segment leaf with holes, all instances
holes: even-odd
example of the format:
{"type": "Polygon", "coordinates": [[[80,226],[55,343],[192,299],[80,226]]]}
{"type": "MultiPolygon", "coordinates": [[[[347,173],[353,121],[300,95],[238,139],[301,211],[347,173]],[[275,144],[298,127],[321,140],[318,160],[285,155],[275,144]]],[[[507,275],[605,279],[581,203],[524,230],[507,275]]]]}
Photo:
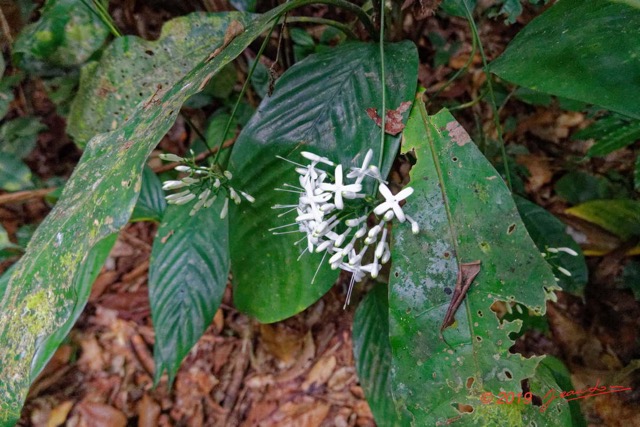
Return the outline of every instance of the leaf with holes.
{"type": "Polygon", "coordinates": [[[353,326],[353,348],[357,375],[377,424],[383,426],[397,426],[406,425],[407,419],[401,420],[401,414],[397,412],[392,397],[390,379],[391,350],[389,342],[388,317],[388,285],[380,283],[376,283],[373,288],[360,303],[354,317],[353,326]]]}
{"type": "MultiPolygon", "coordinates": [[[[517,425],[534,421],[541,425],[548,425],[551,418],[524,404],[504,405],[495,404],[502,392],[521,392],[521,380],[532,377],[542,357],[527,358],[508,352],[513,343],[510,334],[520,329],[521,321],[508,322],[497,318],[497,307],[519,302],[540,315],[544,314],[546,298],[556,286],[553,274],[528,235],[509,192],[498,173],[484,157],[458,122],[445,109],[434,116],[428,116],[422,102],[417,100],[404,132],[404,150],[413,152],[418,160],[411,170],[411,186],[415,191],[403,209],[420,223],[420,233],[415,236],[407,225],[395,227],[389,303],[390,323],[389,332],[392,351],[392,391],[399,411],[408,410],[415,426],[444,424],[456,421],[486,425],[517,425]],[[451,325],[444,329],[441,336],[439,331],[454,292],[460,265],[480,261],[480,271],[472,281],[451,325]],[[482,404],[482,397],[493,399],[494,404],[482,404]]],[[[547,389],[532,390],[543,395],[547,389]]],[[[560,404],[560,411],[569,412],[560,404]]]]}
{"type": "Polygon", "coordinates": [[[228,228],[228,220],[218,218],[225,198],[219,196],[211,207],[201,209],[190,217],[190,211],[196,200],[185,206],[171,205],[167,209],[153,244],[149,274],[149,291],[153,322],[156,335],[154,350],[156,384],[166,369],[170,384],[173,380],[181,362],[210,324],[223,296],[229,271],[228,228]]]}
{"type": "Polygon", "coordinates": [[[598,105],[635,118],[640,118],[640,86],[636,84],[640,79],[640,45],[637,41],[640,24],[640,2],[625,0],[621,1],[607,0],[564,0],[558,2],[528,24],[509,44],[503,54],[489,65],[491,71],[507,81],[539,91],[598,105]],[[616,37],[611,37],[610,28],[616,28],[616,37]]]}
{"type": "MultiPolygon", "coordinates": [[[[3,350],[0,354],[0,425],[15,423],[32,379],[29,374],[32,361],[43,341],[66,323],[75,306],[81,303],[73,285],[73,278],[92,247],[106,236],[116,232],[128,222],[141,186],[141,175],[147,159],[154,147],[172,126],[183,103],[209,81],[215,73],[236,57],[254,40],[271,25],[273,19],[300,2],[289,2],[263,15],[247,26],[246,31],[234,39],[220,55],[208,62],[200,62],[172,87],[164,88],[156,102],[140,106],[123,126],[113,132],[98,135],[91,140],[56,205],[34,234],[29,245],[10,278],[7,288],[0,302],[0,343],[3,350]]],[[[209,48],[216,49],[215,43],[209,48]]]]}
{"type": "Polygon", "coordinates": [[[159,95],[174,85],[186,72],[205,59],[216,47],[216,43],[223,39],[228,26],[234,22],[238,22],[245,26],[250,22],[252,15],[238,12],[209,14],[195,13],[169,21],[163,28],[160,38],[155,41],[149,41],[133,36],[127,36],[116,38],[105,51],[99,61],[87,64],[82,70],[79,90],[72,104],[68,120],[68,132],[79,146],[84,147],[87,141],[96,134],[115,129],[127,120],[138,104],[143,103],[152,104],[160,99],[159,95]]]}
{"type": "MultiPolygon", "coordinates": [[[[230,219],[231,251],[234,268],[234,302],[238,308],[264,322],[274,322],[291,316],[305,309],[323,295],[333,285],[338,273],[330,269],[326,260],[319,269],[323,256],[319,254],[306,254],[298,261],[301,250],[295,243],[301,238],[296,234],[273,235],[270,229],[294,222],[295,213],[281,217],[271,207],[277,204],[297,204],[296,193],[273,191],[287,184],[299,184],[295,166],[275,157],[282,156],[296,162],[303,162],[300,151],[307,150],[343,164],[345,168],[360,163],[369,148],[373,149],[375,159],[383,157],[381,172],[385,177],[398,150],[400,138],[387,135],[383,154],[379,148],[381,129],[367,116],[366,109],[381,105],[380,53],[377,45],[356,42],[343,44],[324,53],[309,56],[289,69],[278,81],[273,95],[264,100],[237,140],[230,161],[234,177],[234,187],[242,189],[257,198],[254,204],[240,204],[230,219]]],[[[418,60],[415,45],[409,42],[387,44],[385,50],[387,105],[392,110],[414,97],[418,60]]]]}

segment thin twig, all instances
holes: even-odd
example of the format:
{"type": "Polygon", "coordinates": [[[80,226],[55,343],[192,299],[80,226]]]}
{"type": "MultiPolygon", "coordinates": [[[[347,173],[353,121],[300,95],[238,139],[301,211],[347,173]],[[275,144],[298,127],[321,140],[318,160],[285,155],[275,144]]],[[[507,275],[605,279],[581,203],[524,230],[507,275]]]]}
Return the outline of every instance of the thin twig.
{"type": "MultiPolygon", "coordinates": [[[[230,147],[235,143],[237,137],[234,137],[227,140],[223,143],[221,147],[214,147],[212,152],[204,152],[200,154],[195,157],[195,161],[199,162],[218,152],[218,150],[230,147]]],[[[169,163],[158,167],[153,168],[154,173],[160,173],[169,171],[182,164],[178,162],[169,163]]]]}
{"type": "Polygon", "coordinates": [[[17,192],[0,195],[0,205],[2,205],[21,202],[36,198],[40,198],[43,197],[57,189],[58,188],[50,188],[42,189],[21,191],[17,192]]]}

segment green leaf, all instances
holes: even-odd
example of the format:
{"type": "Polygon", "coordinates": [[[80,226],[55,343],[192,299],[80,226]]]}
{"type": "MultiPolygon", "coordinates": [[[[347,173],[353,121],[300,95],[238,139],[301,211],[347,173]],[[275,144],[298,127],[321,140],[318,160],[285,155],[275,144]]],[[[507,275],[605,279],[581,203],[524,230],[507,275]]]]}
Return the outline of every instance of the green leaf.
{"type": "Polygon", "coordinates": [[[497,300],[509,304],[518,302],[540,315],[544,314],[546,298],[556,287],[553,274],[528,235],[509,192],[498,173],[482,155],[465,131],[446,109],[429,118],[421,101],[415,104],[404,134],[404,151],[414,151],[418,161],[411,170],[411,186],[415,190],[403,210],[420,223],[420,234],[414,235],[406,224],[394,228],[393,262],[390,287],[390,340],[392,351],[392,388],[398,409],[407,409],[413,416],[412,426],[441,425],[463,418],[460,423],[497,426],[530,425],[557,425],[556,419],[562,417],[566,407],[561,406],[552,415],[540,413],[529,405],[483,404],[480,398],[488,393],[495,401],[504,392],[521,392],[521,380],[532,377],[542,357],[527,358],[509,351],[513,343],[510,335],[520,329],[521,321],[508,322],[498,319],[491,307],[497,300]],[[452,325],[444,330],[444,341],[439,332],[452,296],[460,264],[480,261],[480,272],[471,285],[452,325]],[[462,412],[459,404],[474,407],[473,413],[462,412]]]}
{"type": "Polygon", "coordinates": [[[33,184],[31,181],[31,172],[27,165],[14,155],[8,153],[0,152],[0,189],[12,192],[32,188],[33,184]]]}
{"type": "Polygon", "coordinates": [[[48,128],[35,117],[20,117],[4,123],[0,128],[0,151],[13,154],[17,157],[24,158],[32,151],[36,144],[38,134],[48,128]]]}
{"type": "MultiPolygon", "coordinates": [[[[559,396],[562,391],[570,391],[574,389],[571,379],[571,374],[561,360],[551,356],[546,356],[538,366],[535,378],[531,380],[531,386],[535,389],[547,389],[550,393],[546,401],[542,400],[542,404],[548,403],[546,410],[553,413],[558,402],[550,399],[554,395],[559,396]],[[555,389],[555,394],[550,390],[555,389]]],[[[580,409],[580,405],[577,400],[570,400],[568,404],[570,416],[570,422],[564,417],[557,420],[555,425],[565,425],[575,427],[586,427],[587,425],[580,409]],[[564,420],[564,423],[559,422],[564,420]]]]}
{"type": "Polygon", "coordinates": [[[218,218],[224,198],[219,196],[213,206],[201,209],[190,217],[190,211],[196,200],[185,206],[172,205],[168,207],[153,244],[149,274],[149,291],[153,323],[156,335],[154,348],[155,372],[156,384],[166,369],[170,384],[173,380],[181,362],[210,324],[223,296],[229,271],[228,228],[228,220],[218,218]]]}
{"type": "Polygon", "coordinates": [[[392,397],[390,379],[391,349],[389,342],[388,286],[378,282],[360,303],[354,317],[353,326],[353,348],[357,375],[377,424],[381,426],[393,426],[408,425],[408,419],[401,420],[400,415],[396,410],[392,397]]]}
{"type": "Polygon", "coordinates": [[[90,63],[82,69],[78,93],[72,103],[68,120],[68,132],[79,146],[83,147],[89,139],[98,133],[114,130],[130,118],[132,112],[141,102],[143,107],[159,102],[160,94],[173,85],[197,64],[205,60],[215,49],[215,45],[224,38],[225,32],[231,22],[236,21],[246,27],[251,19],[250,15],[238,12],[205,14],[195,13],[169,21],[163,28],[160,38],[156,41],[149,41],[133,36],[120,37],[114,40],[105,51],[99,61],[90,63]]]}
{"type": "Polygon", "coordinates": [[[590,157],[604,156],[614,151],[632,144],[640,139],[640,120],[635,120],[615,129],[600,139],[588,150],[587,155],[590,157]]]}
{"type": "Polygon", "coordinates": [[[546,259],[551,266],[556,269],[555,275],[559,280],[559,284],[564,291],[581,295],[588,280],[588,270],[584,256],[579,245],[566,232],[567,226],[545,209],[521,197],[515,197],[516,206],[529,234],[540,252],[546,252],[548,248],[560,248],[565,247],[570,248],[577,252],[579,256],[573,256],[564,252],[560,252],[556,254],[548,253],[546,259]],[[557,267],[562,267],[570,272],[572,276],[568,276],[557,270],[557,267]]]}
{"type": "Polygon", "coordinates": [[[77,0],[47,0],[41,11],[41,17],[36,23],[26,26],[17,37],[13,46],[14,60],[18,67],[30,72],[40,74],[48,74],[52,72],[51,66],[64,68],[77,66],[88,60],[92,54],[102,46],[108,35],[109,31],[102,21],[83,4],[77,0]]]}
{"type": "MultiPolygon", "coordinates": [[[[142,170],[151,151],[173,124],[184,101],[195,93],[218,71],[237,56],[270,25],[274,18],[301,2],[285,4],[256,19],[242,34],[232,40],[224,51],[209,61],[201,62],[174,86],[165,88],[158,95],[158,102],[139,108],[122,127],[111,133],[98,135],[91,140],[55,207],[39,227],[11,277],[5,294],[0,303],[0,344],[3,350],[0,354],[0,425],[12,425],[16,422],[31,380],[29,373],[33,358],[43,340],[65,324],[78,302],[73,285],[73,277],[91,248],[106,236],[116,232],[128,222],[140,190],[142,170]]],[[[219,40],[209,47],[214,51],[223,41],[219,40]]]]}
{"type": "MultiPolygon", "coordinates": [[[[327,52],[310,56],[287,70],[278,81],[273,95],[263,100],[256,113],[243,130],[235,144],[229,164],[234,176],[233,185],[257,198],[254,204],[243,203],[232,213],[230,222],[234,293],[234,301],[237,308],[263,322],[274,322],[291,316],[305,309],[319,298],[332,286],[339,273],[330,269],[320,254],[305,254],[297,261],[303,248],[294,244],[302,237],[297,234],[274,235],[269,229],[294,222],[295,214],[278,217],[280,211],[271,209],[276,204],[297,204],[296,194],[276,191],[287,183],[297,185],[298,180],[294,165],[275,157],[279,155],[298,163],[305,160],[298,153],[305,150],[324,156],[344,165],[345,169],[360,162],[368,149],[373,149],[375,159],[380,157],[380,128],[367,115],[366,108],[381,108],[380,58],[378,45],[359,43],[345,43],[327,52]]],[[[417,78],[417,56],[415,46],[409,42],[386,45],[385,52],[387,99],[387,109],[396,109],[402,102],[412,100],[417,78]]],[[[398,149],[399,137],[387,136],[381,171],[386,176],[398,149]]]]}
{"type": "Polygon", "coordinates": [[[490,64],[490,70],[505,80],[540,91],[598,105],[640,119],[640,86],[632,82],[640,81],[640,45],[637,41],[637,31],[640,26],[640,9],[624,3],[610,0],[562,0],[532,21],[511,41],[503,55],[490,64]],[[616,28],[616,37],[611,37],[610,28],[616,28]]]}
{"type": "Polygon", "coordinates": [[[597,225],[625,240],[631,239],[633,237],[640,236],[640,201],[625,199],[615,199],[611,200],[593,200],[568,209],[564,212],[597,225]]]}
{"type": "Polygon", "coordinates": [[[20,253],[21,247],[11,242],[7,232],[0,223],[0,262],[7,258],[12,257],[20,253]]]}
{"type": "Polygon", "coordinates": [[[31,365],[31,380],[33,381],[45,367],[59,346],[64,340],[74,325],[79,316],[81,315],[87,302],[93,285],[118,237],[117,232],[106,237],[100,241],[90,250],[88,255],[75,274],[73,281],[72,287],[75,291],[76,295],[75,299],[76,303],[65,323],[58,329],[44,340],[38,347],[31,365]]]}
{"type": "Polygon", "coordinates": [[[131,222],[140,221],[155,221],[159,222],[162,218],[166,205],[165,194],[162,188],[162,184],[160,180],[150,167],[146,166],[143,171],[142,180],[142,185],[140,194],[130,220],[131,222]]]}
{"type": "Polygon", "coordinates": [[[572,171],[561,177],[555,184],[555,190],[558,195],[569,203],[574,205],[591,200],[609,198],[613,195],[613,191],[611,183],[605,178],[600,176],[595,176],[585,172],[579,171],[572,171]]]}
{"type": "Polygon", "coordinates": [[[439,7],[449,15],[466,18],[467,14],[466,9],[472,12],[475,8],[478,0],[443,0],[439,7]]]}

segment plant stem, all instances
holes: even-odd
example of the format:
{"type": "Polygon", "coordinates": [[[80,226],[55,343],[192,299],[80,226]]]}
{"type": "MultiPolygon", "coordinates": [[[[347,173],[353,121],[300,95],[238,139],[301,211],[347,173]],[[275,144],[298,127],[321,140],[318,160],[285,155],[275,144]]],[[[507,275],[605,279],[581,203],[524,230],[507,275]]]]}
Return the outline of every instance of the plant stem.
{"type": "Polygon", "coordinates": [[[384,49],[385,13],[385,1],[383,0],[380,3],[380,22],[379,45],[380,53],[381,73],[381,109],[380,113],[381,119],[381,130],[380,153],[378,168],[382,170],[382,165],[384,157],[385,139],[386,131],[385,133],[386,121],[386,79],[385,72],[384,49]]]}
{"type": "Polygon", "coordinates": [[[92,2],[93,6],[87,2],[89,0],[81,0],[82,3],[95,15],[108,27],[112,35],[116,37],[121,37],[122,33],[118,30],[113,21],[108,11],[100,2],[100,0],[93,0],[92,2]]]}
{"type": "Polygon", "coordinates": [[[190,119],[187,115],[181,112],[181,116],[182,116],[189,126],[203,142],[207,148],[210,154],[212,155],[215,153],[214,151],[209,144],[209,143],[206,137],[190,119]]]}
{"type": "Polygon", "coordinates": [[[225,138],[231,126],[239,105],[250,82],[251,78],[260,59],[277,24],[278,26],[279,18],[274,21],[274,22],[261,46],[251,67],[236,101],[221,137],[217,149],[213,162],[214,166],[216,164],[219,158],[225,138]]]}
{"type": "Polygon", "coordinates": [[[502,132],[502,127],[500,122],[499,113],[492,84],[490,72],[488,70],[488,65],[482,44],[479,35],[478,30],[470,10],[465,2],[463,2],[469,23],[474,37],[477,41],[478,46],[481,56],[487,80],[487,85],[490,98],[490,104],[492,109],[494,122],[501,151],[501,155],[507,184],[509,190],[512,190],[512,184],[502,132]]]}
{"type": "Polygon", "coordinates": [[[427,107],[429,107],[432,99],[434,99],[447,88],[464,72],[468,69],[475,55],[477,48],[477,42],[476,38],[472,36],[472,50],[468,59],[462,68],[456,71],[452,77],[432,95],[428,97],[427,107]]]}
{"type": "Polygon", "coordinates": [[[345,34],[348,38],[353,39],[358,39],[357,35],[353,32],[349,26],[345,24],[329,19],[323,18],[300,16],[296,16],[292,17],[290,16],[286,18],[288,23],[304,23],[324,25],[331,26],[339,30],[345,34]]]}
{"type": "MultiPolygon", "coordinates": [[[[298,0],[290,3],[283,9],[283,13],[285,13],[296,8],[311,4],[325,4],[334,6],[345,10],[354,13],[366,28],[372,38],[375,38],[378,34],[371,20],[365,11],[360,7],[345,0],[298,0]]],[[[277,17],[279,21],[281,15],[277,17]]]]}

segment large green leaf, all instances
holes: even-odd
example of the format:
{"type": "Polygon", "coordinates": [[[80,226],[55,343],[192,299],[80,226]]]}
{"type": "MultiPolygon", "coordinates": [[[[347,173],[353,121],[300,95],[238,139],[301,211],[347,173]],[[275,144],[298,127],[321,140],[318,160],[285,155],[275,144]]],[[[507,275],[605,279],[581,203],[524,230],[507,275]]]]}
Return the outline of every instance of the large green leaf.
{"type": "Polygon", "coordinates": [[[0,189],[8,191],[17,191],[33,187],[31,171],[27,165],[15,155],[3,152],[0,151],[0,189]]]}
{"type": "Polygon", "coordinates": [[[640,8],[631,2],[608,0],[562,0],[532,21],[511,42],[503,55],[490,64],[490,70],[505,80],[537,90],[598,105],[636,118],[640,118],[640,66],[640,45],[638,39],[640,24],[640,8]],[[615,37],[611,36],[611,28],[615,29],[615,37]]]}
{"type": "Polygon", "coordinates": [[[70,67],[82,64],[97,50],[101,47],[110,32],[101,19],[79,0],[47,0],[41,11],[41,17],[37,22],[24,28],[16,39],[13,45],[13,51],[17,66],[30,72],[45,73],[51,72],[51,66],[58,67],[70,67]]]}
{"type": "Polygon", "coordinates": [[[556,275],[563,290],[568,292],[581,294],[588,279],[588,269],[580,247],[566,231],[567,226],[552,214],[543,208],[521,197],[515,197],[516,205],[523,222],[529,234],[540,251],[545,253],[548,248],[569,248],[575,251],[579,255],[573,256],[565,252],[547,253],[547,262],[558,271],[556,275]],[[569,276],[556,269],[562,267],[572,274],[569,276]]]}
{"type": "MultiPolygon", "coordinates": [[[[418,162],[412,168],[410,185],[415,191],[403,209],[420,223],[420,233],[414,236],[408,226],[395,227],[390,292],[390,340],[392,351],[392,391],[399,409],[410,411],[415,426],[443,424],[462,418],[461,423],[498,426],[528,425],[530,421],[542,425],[557,425],[556,418],[564,417],[565,407],[558,406],[552,417],[524,404],[496,405],[501,392],[521,392],[521,380],[532,377],[542,357],[527,358],[508,352],[513,343],[510,334],[520,329],[521,321],[508,322],[497,318],[492,306],[496,301],[519,302],[540,315],[544,314],[546,297],[556,286],[553,274],[528,235],[509,192],[498,173],[482,155],[465,131],[446,109],[429,118],[422,102],[417,101],[404,133],[404,150],[414,150],[418,162]],[[480,272],[472,282],[452,325],[439,334],[461,264],[480,261],[480,272]],[[493,404],[482,404],[481,397],[487,393],[493,404]]],[[[545,388],[531,391],[538,395],[546,393],[545,388]]]]}
{"type": "Polygon", "coordinates": [[[33,149],[36,145],[38,134],[47,127],[36,118],[27,116],[28,117],[20,117],[4,123],[0,128],[0,151],[12,154],[21,158],[25,158],[33,149]]]}
{"type": "Polygon", "coordinates": [[[142,178],[142,185],[139,197],[137,203],[131,216],[131,221],[161,221],[166,205],[165,194],[162,188],[162,184],[160,180],[150,167],[144,167],[142,178]]]}
{"type": "Polygon", "coordinates": [[[163,90],[173,86],[177,81],[215,49],[214,45],[224,38],[225,32],[231,22],[236,21],[234,27],[240,24],[245,27],[251,19],[250,15],[236,12],[230,13],[195,13],[169,21],[163,28],[160,38],[156,41],[149,41],[133,36],[119,37],[113,41],[98,62],[92,62],[82,69],[79,90],[71,106],[67,131],[82,148],[89,139],[98,133],[114,130],[128,119],[135,106],[142,102],[151,102],[159,87],[163,90]]]}
{"type": "Polygon", "coordinates": [[[615,199],[611,200],[592,200],[570,208],[565,211],[567,213],[597,225],[608,231],[613,233],[625,240],[631,239],[633,237],[640,236],[640,201],[627,199],[615,199]]]}
{"type": "MultiPolygon", "coordinates": [[[[185,100],[196,93],[218,71],[238,55],[269,26],[277,15],[303,2],[296,2],[283,5],[258,18],[240,35],[232,40],[224,50],[209,61],[203,60],[173,87],[163,89],[156,102],[141,106],[122,127],[111,133],[98,135],[91,140],[56,206],[34,234],[25,254],[18,263],[0,303],[0,361],[0,425],[13,425],[17,419],[30,383],[30,364],[42,340],[64,325],[78,303],[73,281],[76,271],[94,245],[126,224],[135,204],[141,184],[141,174],[147,158],[156,144],[174,123],[181,106],[185,100]]],[[[219,40],[211,45],[212,52],[223,42],[219,40]]]]}
{"type": "MultiPolygon", "coordinates": [[[[273,191],[286,183],[299,185],[293,165],[275,157],[279,155],[297,162],[304,161],[299,152],[305,150],[329,157],[347,168],[360,162],[369,148],[375,151],[374,159],[380,157],[380,128],[366,115],[367,108],[381,108],[380,54],[378,45],[359,43],[345,43],[324,53],[310,56],[290,68],[278,81],[273,95],[263,100],[256,113],[243,130],[236,143],[230,161],[235,181],[234,185],[257,198],[254,204],[242,204],[232,213],[230,225],[234,291],[234,302],[238,308],[264,322],[274,322],[291,316],[305,309],[325,293],[335,281],[338,273],[329,269],[326,260],[315,275],[322,258],[322,254],[304,255],[298,260],[302,248],[294,243],[301,238],[297,234],[273,235],[269,229],[294,222],[295,214],[278,217],[279,212],[272,209],[272,205],[298,203],[294,193],[273,191]]],[[[403,101],[412,101],[417,78],[417,56],[415,46],[409,42],[385,45],[387,109],[396,109],[403,101]]],[[[398,148],[399,137],[387,136],[382,173],[387,175],[398,148]]]]}
{"type": "Polygon", "coordinates": [[[390,379],[391,351],[389,340],[388,286],[378,282],[360,303],[354,317],[353,326],[353,348],[357,375],[377,424],[386,427],[408,425],[408,419],[401,420],[400,415],[396,410],[392,397],[390,379]]]}
{"type": "Polygon", "coordinates": [[[228,220],[218,218],[224,198],[219,197],[210,208],[200,209],[195,215],[190,216],[191,209],[196,200],[185,206],[171,205],[167,209],[153,244],[149,274],[149,291],[153,322],[156,335],[154,348],[155,370],[155,379],[157,383],[166,368],[171,384],[181,362],[204,332],[211,321],[222,299],[229,272],[228,220]]]}
{"type": "Polygon", "coordinates": [[[65,323],[39,345],[31,366],[31,380],[33,381],[42,370],[71,330],[84,308],[91,292],[92,286],[96,279],[110,252],[117,239],[118,235],[115,233],[106,237],[95,245],[90,251],[87,257],[78,269],[73,279],[72,287],[76,294],[75,298],[76,304],[73,308],[69,317],[65,323]]]}

